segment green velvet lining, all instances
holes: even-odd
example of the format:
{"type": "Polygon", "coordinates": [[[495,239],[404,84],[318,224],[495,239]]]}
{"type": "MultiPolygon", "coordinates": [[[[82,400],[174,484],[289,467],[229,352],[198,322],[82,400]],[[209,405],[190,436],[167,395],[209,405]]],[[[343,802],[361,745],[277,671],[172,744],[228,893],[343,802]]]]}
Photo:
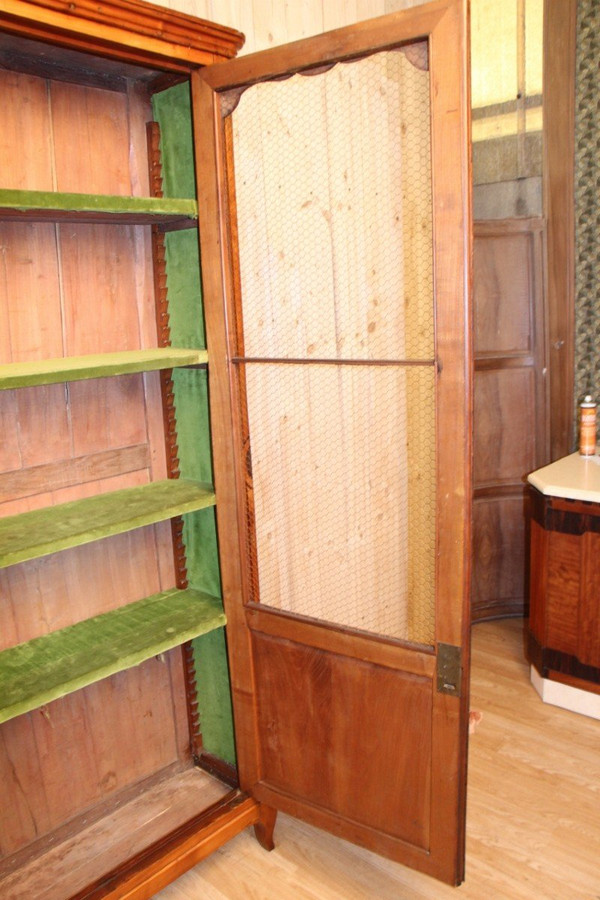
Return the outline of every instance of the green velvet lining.
{"type": "Polygon", "coordinates": [[[202,313],[202,301],[198,236],[195,230],[169,232],[165,234],[165,256],[168,276],[169,314],[169,325],[171,333],[171,343],[176,347],[206,347],[204,324],[202,313]]]}
{"type": "Polygon", "coordinates": [[[194,167],[194,149],[192,127],[192,120],[189,82],[182,82],[162,92],[153,94],[152,101],[154,116],[161,128],[161,153],[163,188],[165,196],[177,198],[196,197],[196,189],[194,167]]]}
{"type": "Polygon", "coordinates": [[[230,690],[225,631],[223,627],[203,635],[192,642],[199,692],[199,707],[204,747],[207,751],[232,764],[236,763],[236,757],[233,726],[233,714],[230,690]]]}
{"type": "MultiPolygon", "coordinates": [[[[197,697],[204,749],[229,763],[236,763],[227,655],[224,629],[196,638],[193,643],[198,685],[197,697]]],[[[198,240],[195,232],[178,231],[167,234],[165,239],[171,339],[174,346],[205,346],[198,240]]],[[[161,127],[161,147],[164,193],[173,197],[195,196],[194,160],[189,85],[182,82],[152,97],[154,114],[161,127]]],[[[208,400],[208,377],[205,371],[180,370],[173,372],[180,466],[183,477],[212,482],[212,470],[208,400]]],[[[217,595],[221,591],[214,509],[206,509],[184,516],[184,537],[189,582],[196,588],[217,595]]]]}
{"type": "Polygon", "coordinates": [[[74,217],[84,213],[105,214],[109,217],[123,215],[135,217],[140,216],[140,221],[148,220],[158,222],[184,218],[197,219],[197,201],[190,199],[176,199],[83,194],[0,189],[0,219],[4,209],[8,215],[10,209],[34,215],[36,211],[46,213],[72,213],[74,217]]]}
{"type": "Polygon", "coordinates": [[[29,711],[108,676],[134,666],[197,636],[223,626],[225,621],[220,600],[196,591],[171,589],[9,649],[0,653],[0,722],[29,711]]]}
{"type": "Polygon", "coordinates": [[[77,500],[0,519],[0,568],[127,531],[212,505],[216,502],[211,486],[182,479],[170,479],[77,500]]]}
{"type": "Polygon", "coordinates": [[[0,390],[80,380],[172,368],[182,366],[203,364],[207,362],[206,350],[178,349],[168,347],[163,348],[136,350],[13,363],[0,365],[0,390]]]}

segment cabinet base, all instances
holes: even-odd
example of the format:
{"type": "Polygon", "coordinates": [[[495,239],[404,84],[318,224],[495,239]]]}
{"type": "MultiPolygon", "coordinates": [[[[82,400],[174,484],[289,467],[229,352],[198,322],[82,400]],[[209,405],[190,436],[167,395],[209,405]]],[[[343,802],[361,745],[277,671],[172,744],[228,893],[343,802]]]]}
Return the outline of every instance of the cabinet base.
{"type": "Polygon", "coordinates": [[[533,664],[530,668],[531,682],[536,691],[544,702],[552,705],[600,720],[600,695],[556,681],[541,676],[533,664]]]}

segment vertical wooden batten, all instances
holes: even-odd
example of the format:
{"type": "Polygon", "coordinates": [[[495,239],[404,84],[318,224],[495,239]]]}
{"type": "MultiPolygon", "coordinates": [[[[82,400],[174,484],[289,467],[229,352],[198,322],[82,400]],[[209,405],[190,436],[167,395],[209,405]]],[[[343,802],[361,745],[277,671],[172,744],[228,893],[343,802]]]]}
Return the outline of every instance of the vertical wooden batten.
{"type": "Polygon", "coordinates": [[[574,387],[575,220],[574,201],[575,129],[575,68],[577,0],[544,0],[543,169],[544,212],[547,226],[547,304],[548,308],[550,401],[551,418],[550,431],[550,454],[553,461],[571,452],[573,439],[574,387]]]}

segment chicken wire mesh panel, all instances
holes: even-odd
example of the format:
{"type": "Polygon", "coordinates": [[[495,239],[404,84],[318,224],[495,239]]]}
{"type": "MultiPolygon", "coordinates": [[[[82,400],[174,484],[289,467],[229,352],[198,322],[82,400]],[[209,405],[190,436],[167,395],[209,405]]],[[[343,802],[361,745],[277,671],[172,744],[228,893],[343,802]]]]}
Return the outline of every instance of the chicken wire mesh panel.
{"type": "Polygon", "coordinates": [[[235,187],[238,212],[240,276],[243,301],[243,347],[237,348],[241,356],[297,359],[430,359],[434,354],[432,256],[432,208],[430,150],[430,90],[425,41],[333,67],[312,77],[297,75],[287,81],[258,84],[246,90],[232,116],[235,139],[235,187]]]}
{"type": "Polygon", "coordinates": [[[244,427],[249,437],[247,490],[252,589],[251,599],[271,607],[346,626],[419,643],[433,643],[436,560],[434,367],[259,363],[239,367],[248,406],[244,427]]]}

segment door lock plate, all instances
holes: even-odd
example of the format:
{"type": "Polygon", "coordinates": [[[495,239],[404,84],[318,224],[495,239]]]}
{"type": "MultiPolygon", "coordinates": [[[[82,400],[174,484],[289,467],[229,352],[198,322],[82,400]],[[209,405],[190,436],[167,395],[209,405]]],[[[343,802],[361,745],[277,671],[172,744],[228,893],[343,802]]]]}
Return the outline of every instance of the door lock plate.
{"type": "Polygon", "coordinates": [[[437,648],[437,688],[438,692],[460,697],[461,693],[462,667],[461,666],[461,648],[456,646],[442,643],[438,643],[437,648]]]}

